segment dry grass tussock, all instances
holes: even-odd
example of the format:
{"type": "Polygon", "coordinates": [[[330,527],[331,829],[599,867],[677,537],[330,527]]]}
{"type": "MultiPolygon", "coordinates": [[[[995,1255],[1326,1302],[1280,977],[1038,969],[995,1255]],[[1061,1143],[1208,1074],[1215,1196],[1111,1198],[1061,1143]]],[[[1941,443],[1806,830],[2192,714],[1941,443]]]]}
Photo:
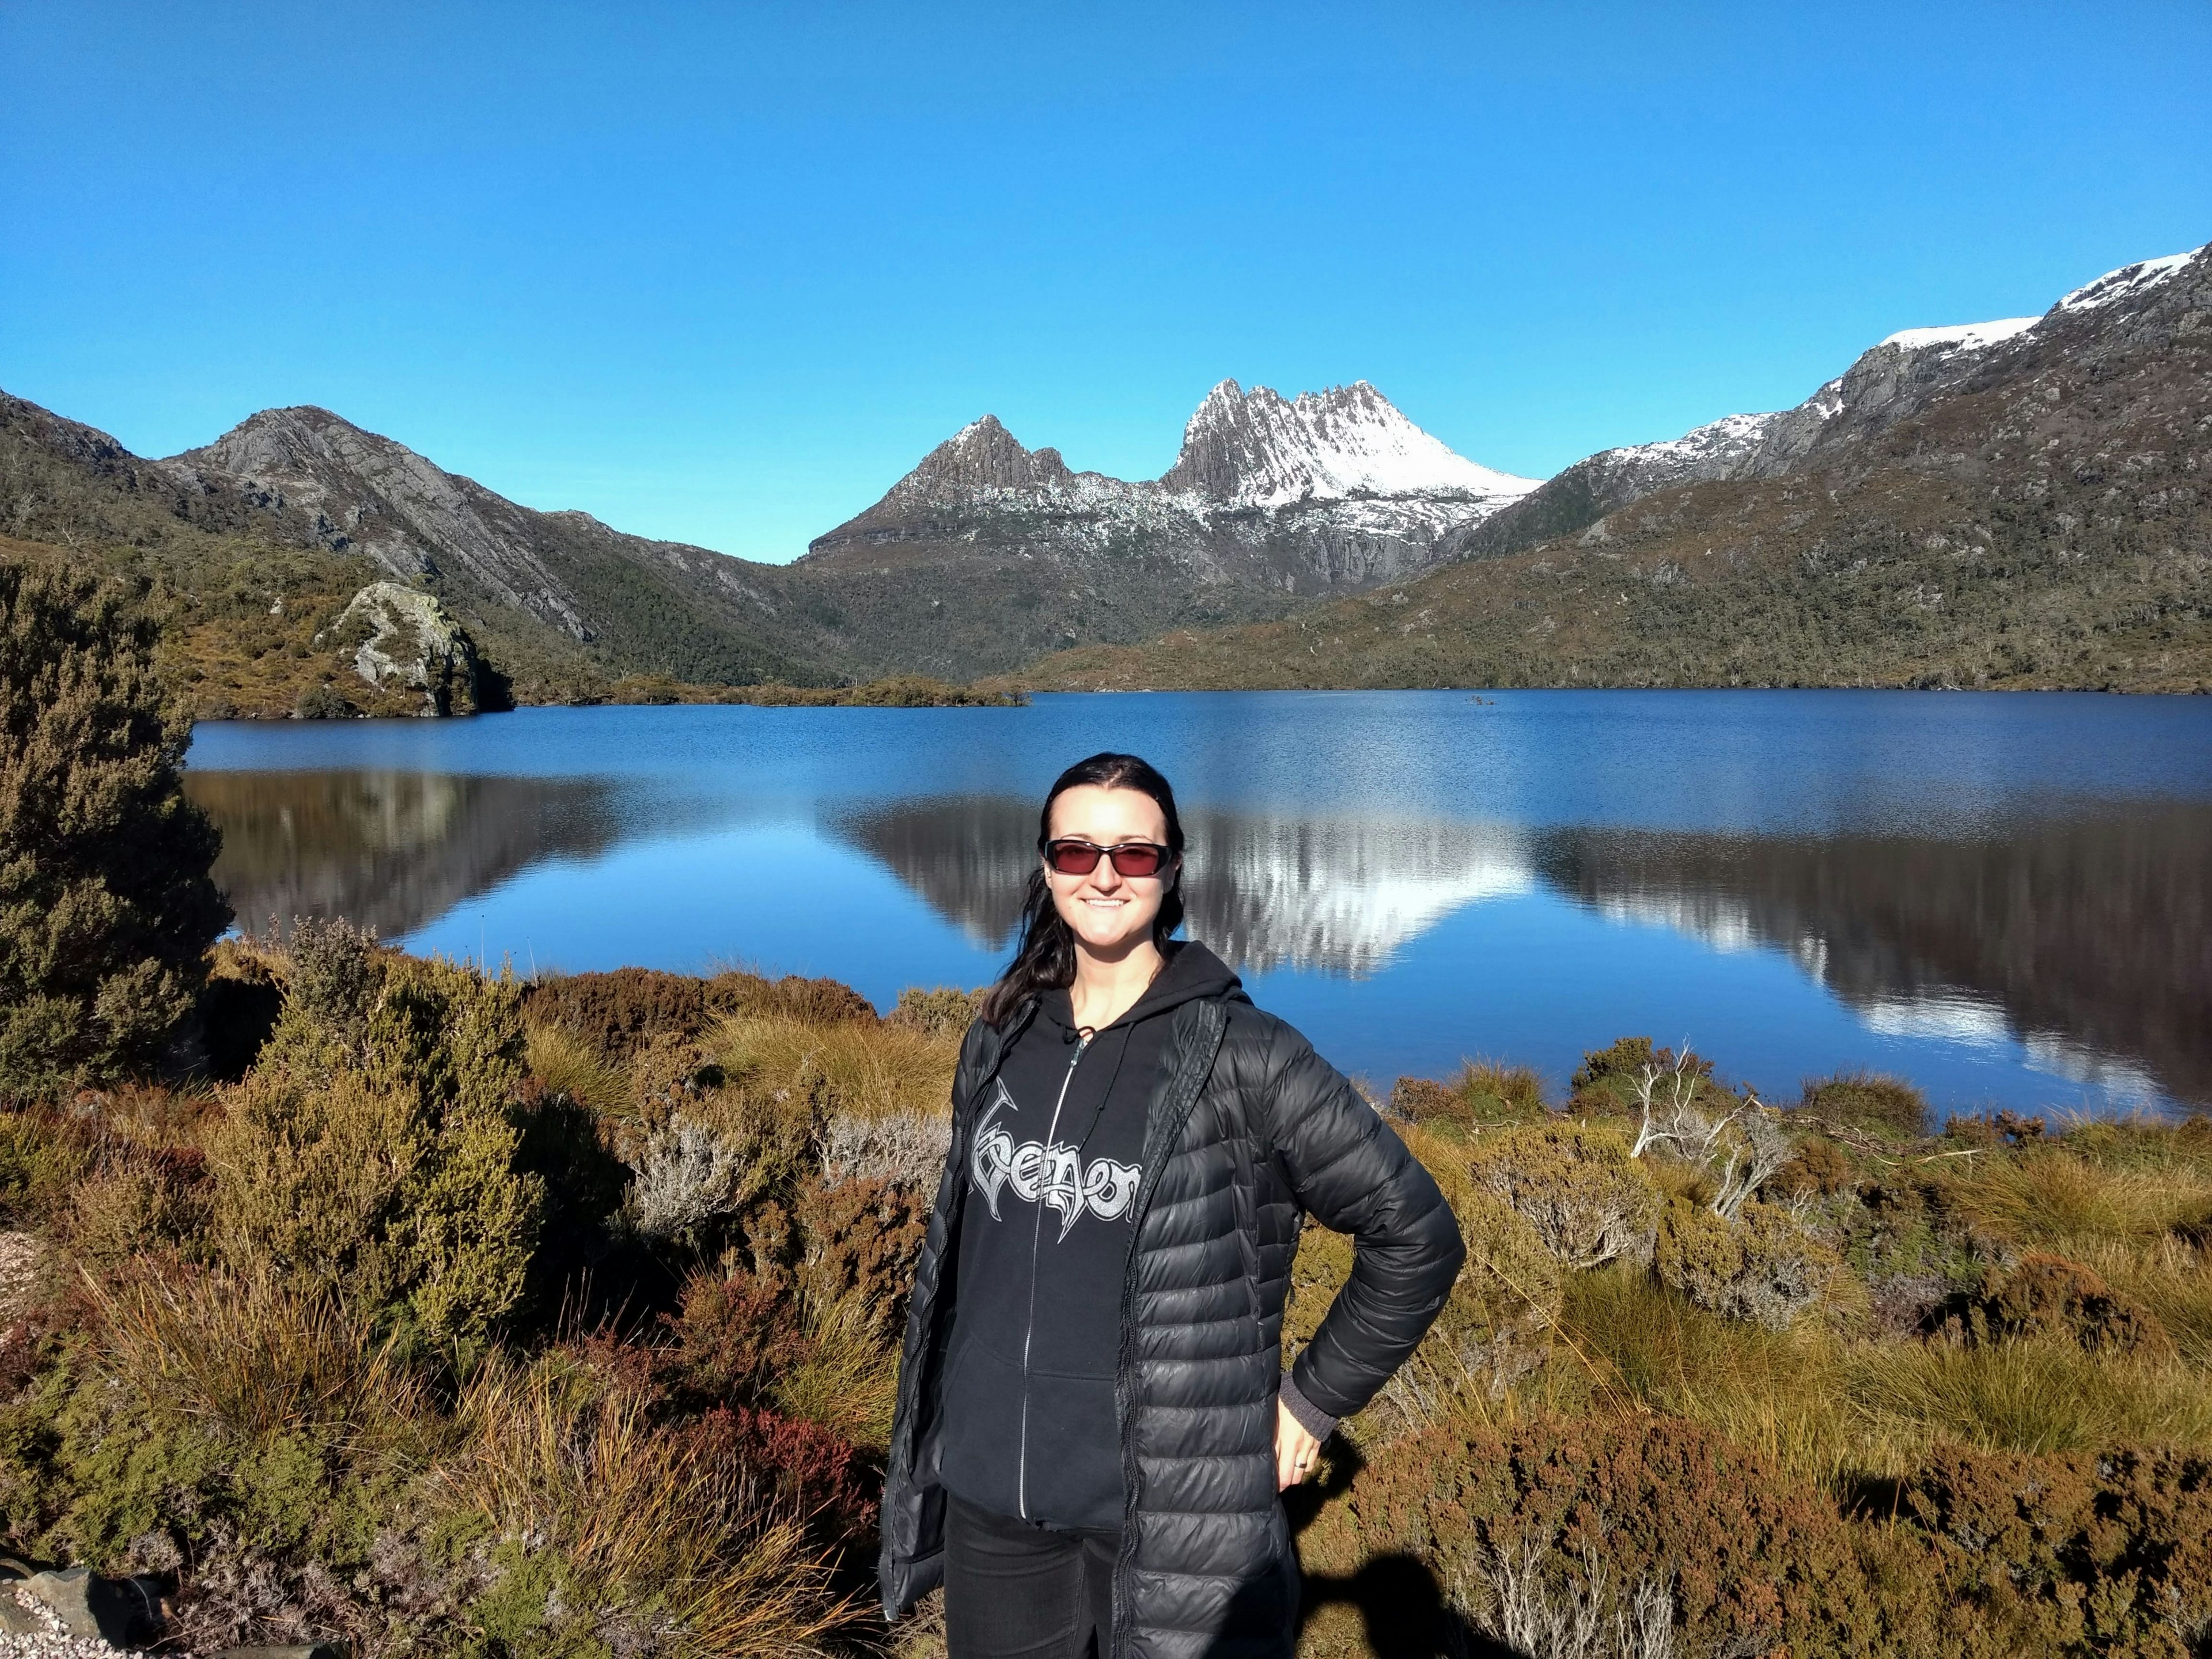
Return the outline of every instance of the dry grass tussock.
{"type": "Polygon", "coordinates": [[[1984,1346],[1943,1344],[1869,1346],[1856,1350],[1848,1368],[1850,1403],[1866,1429],[1868,1440],[1901,1463],[1916,1466],[1936,1445],[1948,1441],[1987,1451],[2035,1454],[2099,1450],[2121,1445],[2166,1444],[2200,1452],[2212,1451],[2212,1390],[2202,1369],[2165,1357],[2088,1352],[2063,1338],[2040,1336],[1984,1346]]]}
{"type": "Polygon", "coordinates": [[[728,1656],[778,1659],[820,1651],[824,1637],[850,1621],[853,1609],[830,1594],[830,1563],[807,1537],[805,1516],[779,1507],[739,1467],[696,1455],[697,1448],[653,1421],[642,1393],[600,1382],[556,1364],[489,1366],[463,1395],[457,1415],[469,1432],[470,1453],[446,1466],[440,1477],[464,1506],[483,1519],[502,1549],[522,1560],[548,1555],[558,1560],[557,1597],[583,1629],[546,1636],[683,1659],[728,1656]]]}
{"type": "Polygon", "coordinates": [[[228,1438],[245,1441],[306,1431],[353,1454],[369,1449],[424,1454],[428,1396],[422,1380],[398,1360],[392,1338],[380,1339],[326,1290],[289,1287],[269,1274],[196,1273],[174,1280],[147,1279],[113,1288],[90,1281],[100,1316],[99,1360],[103,1372],[156,1413],[180,1413],[228,1438]]]}
{"type": "Polygon", "coordinates": [[[1983,1156],[1972,1160],[1972,1167],[1946,1176],[1942,1197],[1962,1219],[2017,1245],[2074,1254],[2111,1243],[2141,1248],[2212,1215],[2212,1171],[2191,1159],[2116,1161],[2062,1146],[2029,1147],[2009,1156],[1983,1156]]]}
{"type": "Polygon", "coordinates": [[[786,1091],[816,1101],[824,1114],[878,1119],[896,1115],[929,1118],[947,1114],[952,1076],[958,1059],[959,1035],[944,1028],[890,1021],[872,1024],[852,1020],[823,1025],[787,1017],[740,1015],[723,1018],[708,1036],[706,1046],[733,1086],[786,1091]]]}

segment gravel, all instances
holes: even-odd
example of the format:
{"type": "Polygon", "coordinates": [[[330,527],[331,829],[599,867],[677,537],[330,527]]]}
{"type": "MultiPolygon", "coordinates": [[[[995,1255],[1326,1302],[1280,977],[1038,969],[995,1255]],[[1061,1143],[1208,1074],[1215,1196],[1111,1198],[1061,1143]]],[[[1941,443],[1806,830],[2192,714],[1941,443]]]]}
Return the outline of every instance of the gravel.
{"type": "Polygon", "coordinates": [[[0,1659],[121,1659],[125,1651],[95,1638],[70,1636],[63,1627],[58,1616],[42,1603],[20,1590],[12,1592],[15,1601],[27,1611],[42,1629],[33,1633],[0,1632],[0,1659]]]}

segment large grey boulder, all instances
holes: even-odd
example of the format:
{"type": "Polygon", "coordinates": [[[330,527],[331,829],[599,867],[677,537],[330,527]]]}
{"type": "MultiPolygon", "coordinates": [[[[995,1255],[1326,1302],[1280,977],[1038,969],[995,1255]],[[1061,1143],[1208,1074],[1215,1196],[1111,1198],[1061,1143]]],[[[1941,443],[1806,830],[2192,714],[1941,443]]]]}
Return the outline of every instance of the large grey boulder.
{"type": "Polygon", "coordinates": [[[316,643],[352,647],[352,666],[362,679],[380,690],[414,690],[422,693],[423,715],[476,713],[480,705],[478,689],[483,671],[473,641],[434,596],[395,582],[380,580],[358,592],[335,622],[316,635],[316,643]]]}

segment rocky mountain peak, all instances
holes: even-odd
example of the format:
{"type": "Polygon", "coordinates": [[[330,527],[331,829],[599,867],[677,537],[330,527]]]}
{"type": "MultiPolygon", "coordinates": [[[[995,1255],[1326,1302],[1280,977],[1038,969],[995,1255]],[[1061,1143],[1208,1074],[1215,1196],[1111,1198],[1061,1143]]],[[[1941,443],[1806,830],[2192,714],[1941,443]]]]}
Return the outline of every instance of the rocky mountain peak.
{"type": "Polygon", "coordinates": [[[331,411],[317,406],[307,405],[264,410],[248,416],[208,445],[170,458],[172,464],[212,469],[243,477],[284,477],[305,474],[343,461],[343,453],[362,443],[397,446],[365,432],[331,411]]]}
{"type": "Polygon", "coordinates": [[[1237,507],[1273,507],[1307,501],[1338,501],[1365,495],[1446,495],[1471,498],[1516,497],[1535,489],[1538,481],[1516,477],[1470,462],[1413,423],[1374,387],[1364,380],[1287,399],[1265,386],[1245,392],[1235,380],[1224,380],[1209,392],[1188,422],[1176,463],[1158,483],[1163,490],[1237,507]]]}
{"type": "Polygon", "coordinates": [[[891,489],[885,501],[913,504],[963,500],[984,493],[1050,488],[1066,483],[1073,476],[1055,448],[1030,449],[1019,442],[994,416],[987,414],[940,444],[891,489]]]}

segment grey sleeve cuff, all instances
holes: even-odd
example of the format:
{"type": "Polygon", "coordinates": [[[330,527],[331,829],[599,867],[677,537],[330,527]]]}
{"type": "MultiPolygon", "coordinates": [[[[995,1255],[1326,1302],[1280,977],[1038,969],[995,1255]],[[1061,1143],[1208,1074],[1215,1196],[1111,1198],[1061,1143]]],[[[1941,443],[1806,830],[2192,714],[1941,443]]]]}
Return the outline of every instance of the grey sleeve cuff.
{"type": "Polygon", "coordinates": [[[1281,1378],[1279,1393],[1281,1403],[1301,1425],[1318,1441],[1326,1441],[1337,1427],[1339,1419],[1325,1413],[1310,1401],[1297,1388],[1290,1374],[1286,1371],[1281,1378]]]}

